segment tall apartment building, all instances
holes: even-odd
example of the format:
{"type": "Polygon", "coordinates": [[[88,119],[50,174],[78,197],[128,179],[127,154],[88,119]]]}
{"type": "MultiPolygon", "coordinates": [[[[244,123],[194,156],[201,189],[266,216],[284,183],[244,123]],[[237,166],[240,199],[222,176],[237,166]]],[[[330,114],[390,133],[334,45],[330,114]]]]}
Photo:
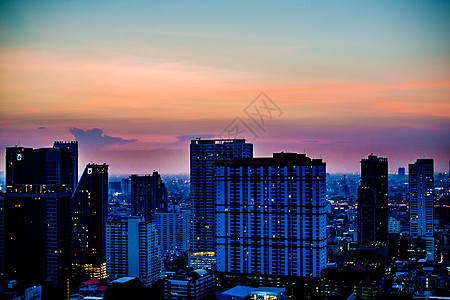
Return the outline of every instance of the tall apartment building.
{"type": "Polygon", "coordinates": [[[311,159],[304,154],[288,153],[274,153],[272,158],[258,158],[236,159],[226,162],[218,162],[216,170],[216,214],[217,272],[293,276],[307,276],[318,277],[326,264],[326,215],[325,211],[326,185],[326,164],[320,159],[311,159]]]}
{"type": "Polygon", "coordinates": [[[154,214],[154,221],[157,231],[159,234],[159,239],[161,243],[161,249],[164,255],[166,254],[175,255],[180,255],[185,252],[189,251],[190,243],[189,245],[190,237],[190,211],[170,211],[168,212],[159,212],[154,214]]]}
{"type": "Polygon", "coordinates": [[[358,189],[358,243],[362,246],[386,246],[388,242],[388,162],[387,158],[378,157],[375,155],[371,155],[366,159],[361,159],[361,183],[358,189]]]}
{"type": "Polygon", "coordinates": [[[148,221],[152,220],[154,213],[167,210],[167,190],[158,172],[154,171],[152,175],[146,175],[142,176],[134,175],[131,176],[131,193],[132,211],[132,215],[137,216],[142,216],[148,221]]]}
{"type": "Polygon", "coordinates": [[[419,159],[413,164],[409,164],[409,194],[410,216],[410,235],[415,238],[421,238],[426,240],[426,253],[427,260],[434,261],[434,234],[433,223],[434,179],[434,164],[433,159],[419,159]]]}
{"type": "Polygon", "coordinates": [[[106,230],[108,190],[108,165],[88,164],[85,169],[73,195],[71,210],[72,216],[71,221],[72,237],[72,251],[71,256],[73,277],[79,279],[99,279],[106,278],[106,239],[105,234],[106,230]]]}
{"type": "Polygon", "coordinates": [[[197,139],[191,141],[190,148],[190,177],[191,199],[191,217],[192,221],[191,248],[192,252],[198,252],[202,251],[215,252],[215,182],[214,178],[215,174],[215,164],[217,160],[223,160],[228,161],[234,158],[249,158],[253,157],[253,144],[246,143],[244,139],[235,139],[205,140],[197,139]]]}
{"type": "Polygon", "coordinates": [[[58,284],[64,283],[68,275],[70,255],[70,226],[69,222],[70,216],[69,206],[72,192],[74,191],[77,168],[78,146],[77,142],[56,142],[52,148],[41,148],[37,149],[18,147],[6,147],[6,193],[0,210],[4,240],[1,244],[1,268],[6,278],[18,280],[47,280],[58,281],[58,284]]]}
{"type": "Polygon", "coordinates": [[[154,223],[145,221],[143,217],[134,217],[124,217],[118,220],[110,220],[107,222],[106,235],[106,242],[107,272],[109,279],[116,279],[122,277],[138,277],[145,286],[149,286],[161,279],[164,268],[158,232],[154,223]]]}

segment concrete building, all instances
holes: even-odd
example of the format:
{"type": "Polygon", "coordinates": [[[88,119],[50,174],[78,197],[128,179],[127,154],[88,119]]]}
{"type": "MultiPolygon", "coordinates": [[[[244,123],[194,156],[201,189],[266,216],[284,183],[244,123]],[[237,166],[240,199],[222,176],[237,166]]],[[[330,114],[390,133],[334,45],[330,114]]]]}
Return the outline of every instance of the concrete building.
{"type": "Polygon", "coordinates": [[[204,299],[211,295],[215,281],[215,276],[202,269],[197,270],[187,273],[170,275],[172,276],[165,278],[164,283],[164,299],[182,299],[197,300],[204,299]]]}
{"type": "Polygon", "coordinates": [[[326,219],[325,206],[326,164],[319,159],[311,159],[304,154],[288,153],[274,153],[273,158],[245,158],[217,163],[216,173],[217,271],[228,273],[255,274],[314,277],[319,276],[326,263],[326,219]]]}
{"type": "Polygon", "coordinates": [[[214,181],[215,169],[215,162],[218,160],[229,160],[235,158],[247,158],[253,156],[253,145],[248,143],[243,139],[204,140],[197,139],[191,141],[190,148],[190,175],[192,226],[191,247],[191,251],[196,252],[215,252],[215,185],[214,181]]]}
{"type": "Polygon", "coordinates": [[[158,212],[154,214],[154,221],[157,231],[159,234],[159,238],[163,255],[169,254],[170,255],[180,255],[183,253],[188,251],[190,246],[190,211],[171,211],[169,212],[158,212]]]}
{"type": "Polygon", "coordinates": [[[162,277],[162,273],[164,269],[160,247],[159,238],[155,225],[151,222],[147,222],[141,217],[124,217],[118,220],[112,220],[107,222],[106,235],[106,252],[107,262],[106,267],[109,280],[124,277],[138,277],[144,286],[150,286],[162,277]]]}

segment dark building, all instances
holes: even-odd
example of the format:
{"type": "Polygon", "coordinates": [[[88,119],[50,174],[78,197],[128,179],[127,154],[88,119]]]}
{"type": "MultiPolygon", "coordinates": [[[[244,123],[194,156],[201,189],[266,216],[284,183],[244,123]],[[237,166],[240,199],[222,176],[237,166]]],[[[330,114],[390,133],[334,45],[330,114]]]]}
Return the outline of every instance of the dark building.
{"type": "Polygon", "coordinates": [[[74,179],[76,179],[77,170],[78,146],[77,142],[55,142],[53,148],[43,148],[37,149],[18,147],[6,148],[6,192],[0,212],[3,230],[2,234],[4,239],[1,245],[2,268],[5,278],[21,281],[55,281],[59,284],[63,284],[68,276],[68,272],[70,264],[70,222],[70,199],[75,186],[74,179]]]}
{"type": "Polygon", "coordinates": [[[405,168],[403,167],[399,167],[398,170],[398,178],[401,179],[405,178],[405,168]]]}
{"type": "Polygon", "coordinates": [[[87,279],[101,279],[106,278],[106,232],[108,185],[108,165],[87,164],[73,197],[71,210],[72,212],[72,228],[73,232],[72,247],[72,263],[73,277],[80,280],[87,279]]]}
{"type": "Polygon", "coordinates": [[[374,155],[370,155],[367,159],[361,159],[361,183],[358,189],[358,243],[362,246],[387,246],[388,240],[388,162],[387,158],[378,157],[374,155]]]}
{"type": "Polygon", "coordinates": [[[147,222],[153,220],[153,214],[157,212],[164,212],[167,208],[167,190],[158,172],[154,171],[152,175],[146,175],[142,176],[134,175],[131,176],[131,191],[132,213],[133,216],[143,216],[147,222]]]}
{"type": "Polygon", "coordinates": [[[228,161],[234,158],[249,158],[253,157],[253,145],[245,142],[245,139],[202,140],[198,139],[191,141],[190,148],[190,179],[191,201],[191,215],[192,221],[191,250],[195,252],[202,251],[215,252],[215,182],[214,178],[215,174],[215,164],[217,160],[223,160],[228,161]]]}

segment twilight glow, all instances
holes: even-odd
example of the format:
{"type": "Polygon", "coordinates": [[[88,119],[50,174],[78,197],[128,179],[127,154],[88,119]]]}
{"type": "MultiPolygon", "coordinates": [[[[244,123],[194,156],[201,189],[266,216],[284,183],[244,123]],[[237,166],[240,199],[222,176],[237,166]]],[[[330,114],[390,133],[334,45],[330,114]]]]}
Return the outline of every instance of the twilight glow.
{"type": "MultiPolygon", "coordinates": [[[[253,127],[259,137],[254,142],[255,155],[264,156],[281,151],[307,152],[308,156],[321,157],[327,161],[327,172],[359,172],[359,160],[371,153],[388,157],[390,172],[424,157],[435,158],[435,171],[447,171],[450,157],[450,41],[448,37],[450,3],[443,1],[385,1],[373,3],[346,1],[326,3],[254,1],[250,2],[229,1],[225,2],[99,1],[4,1],[0,3],[0,145],[3,158],[5,146],[50,147],[54,140],[80,140],[80,169],[86,162],[109,163],[111,173],[148,173],[155,169],[163,173],[189,172],[189,139],[197,136],[216,137],[236,116],[253,125],[242,110],[263,90],[283,111],[282,116],[270,121],[264,131],[253,127]]],[[[4,170],[5,159],[1,159],[0,170],[4,170]]]]}

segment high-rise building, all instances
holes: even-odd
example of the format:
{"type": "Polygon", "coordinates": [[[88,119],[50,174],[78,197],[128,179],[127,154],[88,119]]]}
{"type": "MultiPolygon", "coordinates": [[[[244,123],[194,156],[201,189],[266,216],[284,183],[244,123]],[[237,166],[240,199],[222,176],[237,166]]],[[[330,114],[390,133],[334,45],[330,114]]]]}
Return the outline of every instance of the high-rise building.
{"type": "Polygon", "coordinates": [[[149,286],[161,279],[164,268],[158,233],[154,223],[145,221],[143,217],[131,216],[133,217],[126,217],[116,220],[110,220],[107,222],[106,239],[107,272],[109,279],[116,279],[122,277],[138,277],[145,286],[149,286]]]}
{"type": "Polygon", "coordinates": [[[434,261],[434,231],[433,227],[434,175],[433,159],[419,159],[413,164],[409,164],[409,195],[410,217],[410,235],[414,238],[421,238],[426,240],[426,256],[427,260],[434,261]]]}
{"type": "Polygon", "coordinates": [[[197,139],[191,141],[190,148],[190,177],[191,199],[191,218],[192,222],[191,249],[194,252],[204,251],[211,252],[215,252],[215,182],[214,178],[215,174],[215,163],[218,159],[227,161],[236,158],[249,158],[253,157],[253,144],[246,143],[244,139],[235,139],[205,140],[197,139]]]}
{"type": "Polygon", "coordinates": [[[372,154],[366,159],[361,159],[361,183],[358,189],[358,243],[362,246],[387,246],[388,240],[388,162],[387,158],[378,157],[372,154]]]}
{"type": "Polygon", "coordinates": [[[6,147],[6,193],[0,210],[3,232],[4,242],[0,243],[2,269],[6,278],[21,280],[47,280],[58,281],[58,284],[64,283],[68,275],[70,256],[70,199],[75,186],[75,179],[78,166],[78,142],[55,142],[54,148],[41,148],[37,149],[18,147],[6,147]]]}
{"type": "Polygon", "coordinates": [[[163,254],[180,255],[189,250],[190,232],[190,211],[170,211],[168,212],[159,212],[154,214],[154,222],[159,234],[159,239],[161,243],[161,247],[163,254]]]}
{"type": "Polygon", "coordinates": [[[61,172],[61,176],[70,182],[72,191],[73,191],[77,185],[78,181],[78,141],[55,141],[53,147],[53,148],[57,149],[61,151],[69,151],[68,157],[65,158],[62,164],[62,170],[70,169],[68,172],[64,171],[61,172]]]}
{"type": "Polygon", "coordinates": [[[106,239],[105,234],[106,230],[108,189],[108,165],[88,164],[85,169],[79,182],[73,197],[71,210],[72,214],[71,223],[72,221],[72,267],[73,277],[81,280],[94,278],[99,279],[106,278],[106,239]]]}
{"type": "Polygon", "coordinates": [[[134,175],[131,176],[131,193],[132,211],[132,215],[144,217],[146,221],[151,221],[153,218],[153,214],[160,211],[165,211],[167,207],[167,190],[158,172],[154,171],[152,175],[146,175],[142,176],[134,175]]]}
{"type": "Polygon", "coordinates": [[[216,170],[216,212],[217,272],[293,276],[307,276],[318,277],[326,264],[326,214],[325,210],[326,186],[326,164],[320,159],[311,159],[304,154],[290,153],[274,153],[272,158],[258,158],[236,159],[226,162],[218,162],[216,170]]]}

